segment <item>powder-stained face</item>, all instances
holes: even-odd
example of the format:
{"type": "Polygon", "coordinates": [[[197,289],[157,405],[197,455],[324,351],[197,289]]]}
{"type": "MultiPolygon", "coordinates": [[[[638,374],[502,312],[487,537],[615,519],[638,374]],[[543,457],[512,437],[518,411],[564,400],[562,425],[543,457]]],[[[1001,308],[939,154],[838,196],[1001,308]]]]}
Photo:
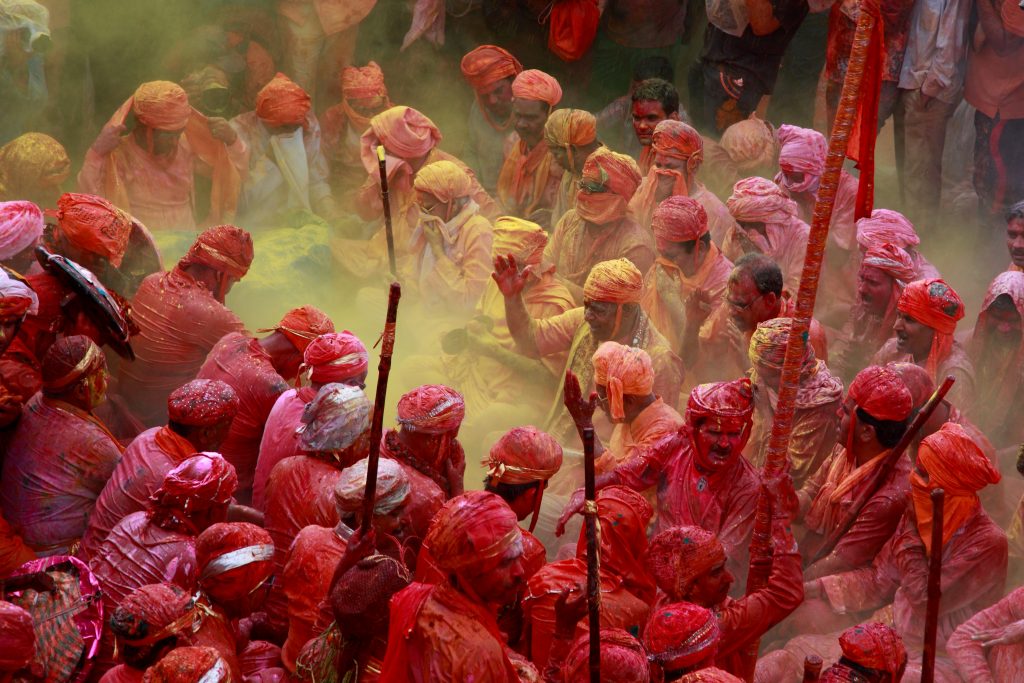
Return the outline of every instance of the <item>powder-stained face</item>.
{"type": "Polygon", "coordinates": [[[1015,346],[1020,340],[1022,325],[1020,314],[1013,306],[1011,301],[1009,306],[1004,304],[990,306],[986,312],[984,323],[991,338],[1003,344],[1015,346]]]}
{"type": "Polygon", "coordinates": [[[481,101],[488,112],[493,118],[503,121],[509,117],[512,112],[512,78],[508,78],[501,81],[489,92],[480,96],[481,101]]]}
{"type": "Polygon", "coordinates": [[[695,580],[687,593],[686,599],[695,604],[709,608],[712,608],[722,603],[727,597],[734,578],[725,566],[725,562],[723,561],[695,580]]]}
{"type": "Polygon", "coordinates": [[[596,341],[601,342],[611,340],[616,331],[616,322],[619,305],[612,302],[607,302],[584,300],[584,320],[590,326],[592,335],[596,341]]]}
{"type": "Polygon", "coordinates": [[[705,467],[716,470],[724,468],[731,464],[740,454],[746,442],[747,430],[743,425],[730,421],[718,421],[710,417],[701,423],[695,434],[695,443],[699,462],[705,467]]]}
{"type": "Polygon", "coordinates": [[[654,130],[659,123],[668,118],[661,102],[657,100],[640,100],[632,103],[632,120],[635,133],[642,146],[647,146],[651,145],[654,130]]]}
{"type": "Polygon", "coordinates": [[[523,546],[521,538],[507,549],[496,567],[491,562],[486,564],[486,571],[467,573],[460,576],[478,596],[484,597],[493,604],[502,605],[512,604],[518,596],[525,584],[525,572],[522,561],[523,557],[523,546]]]}
{"type": "Polygon", "coordinates": [[[1013,264],[1019,268],[1024,269],[1024,219],[1016,218],[1009,221],[1007,228],[1007,247],[1013,264]]]}
{"type": "Polygon", "coordinates": [[[857,294],[860,302],[869,314],[879,317],[884,316],[893,296],[892,278],[880,270],[870,266],[862,266],[858,274],[857,294]]]}
{"type": "Polygon", "coordinates": [[[0,318],[0,353],[2,353],[10,344],[14,339],[23,319],[23,315],[14,317],[0,318]]]}
{"type": "Polygon", "coordinates": [[[527,146],[531,148],[542,142],[544,134],[544,128],[547,121],[550,109],[547,103],[533,100],[515,99],[512,103],[512,109],[515,129],[520,138],[527,146]]]}
{"type": "Polygon", "coordinates": [[[915,360],[919,362],[927,358],[931,348],[935,333],[933,329],[917,321],[909,315],[900,311],[897,316],[894,326],[894,331],[897,341],[897,347],[900,352],[911,354],[915,360]]]}

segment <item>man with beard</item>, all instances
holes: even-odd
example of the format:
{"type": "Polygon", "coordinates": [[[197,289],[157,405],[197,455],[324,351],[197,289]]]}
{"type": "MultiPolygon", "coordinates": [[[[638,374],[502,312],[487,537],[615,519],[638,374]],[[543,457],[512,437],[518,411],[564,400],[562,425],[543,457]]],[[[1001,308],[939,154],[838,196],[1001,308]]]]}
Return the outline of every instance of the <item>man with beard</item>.
{"type": "Polygon", "coordinates": [[[544,140],[556,164],[562,168],[563,172],[558,192],[552,209],[550,225],[555,226],[568,210],[575,207],[577,193],[584,165],[591,154],[604,145],[597,137],[597,122],[592,113],[578,109],[558,109],[551,113],[544,126],[544,140]]]}
{"type": "MultiPolygon", "coordinates": [[[[538,320],[530,319],[522,294],[527,281],[528,269],[520,273],[513,257],[506,259],[499,257],[495,262],[494,278],[505,298],[505,314],[509,329],[519,351],[528,357],[541,358],[569,352],[564,368],[578,378],[581,389],[588,394],[593,388],[593,369],[591,359],[599,344],[606,341],[613,341],[645,350],[651,358],[654,375],[654,391],[672,406],[676,402],[684,376],[683,364],[640,308],[643,284],[640,272],[630,261],[623,259],[598,263],[590,272],[583,289],[583,306],[549,318],[538,320]]],[[[556,401],[549,414],[546,429],[558,438],[567,436],[573,428],[563,404],[563,386],[559,387],[556,401]]]]}
{"type": "Polygon", "coordinates": [[[1024,200],[1013,205],[1007,212],[1007,248],[1011,259],[1010,270],[1024,271],[1024,200]]]}
{"type": "Polygon", "coordinates": [[[347,66],[341,70],[341,102],[326,110],[322,118],[322,151],[330,169],[332,187],[344,192],[358,186],[365,174],[360,157],[360,136],[367,128],[371,117],[392,106],[381,68],[372,60],[365,67],[347,66]]]}
{"type": "Polygon", "coordinates": [[[638,162],[641,174],[646,175],[654,163],[653,135],[656,128],[663,120],[680,120],[679,109],[679,94],[670,82],[657,78],[651,78],[640,83],[634,90],[631,97],[631,113],[634,132],[641,146],[638,162]]]}
{"type": "Polygon", "coordinates": [[[494,45],[482,45],[467,53],[461,61],[462,75],[474,91],[475,100],[469,111],[468,130],[469,140],[466,147],[465,162],[477,173],[484,188],[491,193],[496,190],[512,124],[512,84],[515,78],[522,70],[522,66],[516,58],[507,51],[494,45]]]}

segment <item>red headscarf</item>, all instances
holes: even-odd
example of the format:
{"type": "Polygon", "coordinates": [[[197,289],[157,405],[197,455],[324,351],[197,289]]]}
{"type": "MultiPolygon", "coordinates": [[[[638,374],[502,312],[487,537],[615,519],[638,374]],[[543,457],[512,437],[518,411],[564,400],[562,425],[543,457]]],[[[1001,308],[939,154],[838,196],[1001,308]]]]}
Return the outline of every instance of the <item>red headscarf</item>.
{"type": "Polygon", "coordinates": [[[45,224],[42,211],[34,203],[27,201],[0,202],[0,262],[12,258],[37,242],[43,231],[45,224]]]}
{"type": "MultiPolygon", "coordinates": [[[[653,517],[653,509],[643,495],[627,487],[615,485],[602,488],[596,496],[601,554],[601,567],[622,578],[626,589],[649,605],[656,597],[656,585],[643,560],[648,548],[647,528],[653,517]]],[[[586,557],[587,546],[585,529],[581,529],[576,552],[578,558],[586,557]]]]}
{"type": "Polygon", "coordinates": [[[621,421],[625,419],[624,404],[624,395],[647,396],[653,392],[654,373],[650,356],[642,349],[626,346],[612,341],[608,341],[601,344],[592,358],[596,384],[606,387],[610,414],[613,421],[621,421]]]}
{"type": "Polygon", "coordinates": [[[786,173],[800,172],[806,176],[800,184],[790,184],[782,172],[774,180],[793,193],[815,192],[824,170],[828,146],[824,136],[816,130],[783,124],[778,130],[778,139],[781,146],[779,154],[779,168],[786,173]]]}
{"type": "Polygon", "coordinates": [[[115,267],[119,267],[125,253],[132,227],[132,220],[129,215],[101,197],[87,194],[65,193],[58,201],[58,208],[54,211],[47,211],[47,215],[57,218],[56,233],[81,250],[106,258],[115,267]]]}
{"type": "Polygon", "coordinates": [[[689,397],[685,416],[688,423],[696,430],[704,420],[711,419],[719,423],[742,427],[751,424],[754,407],[752,386],[749,379],[742,378],[733,381],[702,384],[692,390],[689,397]]]}
{"type": "Polygon", "coordinates": [[[397,408],[397,420],[403,429],[428,434],[443,434],[455,431],[460,427],[465,415],[465,405],[463,397],[452,388],[442,385],[423,385],[400,397],[397,408]]]}
{"type": "Polygon", "coordinates": [[[723,670],[716,667],[708,667],[687,674],[680,678],[677,683],[743,683],[743,680],[723,670]]]}
{"type": "Polygon", "coordinates": [[[951,353],[954,339],[953,334],[956,328],[956,323],[965,316],[964,305],[958,294],[940,278],[912,282],[906,286],[898,302],[898,310],[908,315],[918,322],[934,330],[934,338],[925,366],[934,381],[939,366],[951,353]]]}
{"type": "Polygon", "coordinates": [[[879,246],[886,243],[890,243],[905,250],[915,247],[920,244],[920,239],[910,221],[900,213],[889,209],[874,209],[871,216],[857,220],[857,240],[862,249],[868,249],[873,246],[879,246]]]}
{"type": "Polygon", "coordinates": [[[906,284],[916,279],[917,268],[909,254],[901,248],[889,243],[874,245],[868,248],[861,263],[861,269],[872,268],[882,272],[892,280],[891,291],[885,314],[880,326],[886,333],[891,332],[892,324],[895,320],[896,309],[899,299],[906,284]]]}
{"type": "Polygon", "coordinates": [[[488,94],[498,82],[508,78],[513,78],[522,71],[522,65],[512,54],[502,48],[491,45],[482,45],[474,49],[465,55],[461,62],[461,70],[464,77],[477,94],[488,94]]]}
{"type": "Polygon", "coordinates": [[[561,99],[562,95],[561,87],[555,78],[544,72],[534,69],[523,71],[517,75],[511,86],[513,97],[518,99],[545,102],[551,108],[555,107],[561,99]]]}
{"type": "Polygon", "coordinates": [[[274,570],[274,544],[270,535],[265,529],[249,523],[239,522],[213,524],[201,533],[196,540],[196,559],[199,570],[199,584],[216,601],[230,601],[245,597],[269,580],[274,570]]]}
{"type": "Polygon", "coordinates": [[[562,448],[554,438],[532,426],[516,427],[506,433],[491,447],[488,457],[481,462],[487,468],[487,475],[494,483],[523,484],[539,481],[544,483],[558,472],[562,464],[563,455],[562,448]]]}
{"type": "MultiPolygon", "coordinates": [[[[602,627],[600,631],[600,658],[601,680],[607,683],[646,683],[650,680],[647,655],[639,641],[626,631],[620,628],[602,627]]],[[[569,683],[585,683],[590,680],[589,663],[590,634],[586,633],[578,637],[573,643],[564,663],[564,682],[569,683]]]]}
{"type": "Polygon", "coordinates": [[[96,344],[83,334],[58,339],[47,351],[42,360],[42,383],[44,390],[55,393],[66,389],[81,380],[106,367],[105,357],[96,344]]]}
{"type": "Polygon", "coordinates": [[[434,517],[424,543],[429,548],[438,567],[447,572],[459,572],[472,567],[477,574],[499,565],[507,550],[523,543],[516,515],[502,499],[494,494],[482,491],[470,491],[447,501],[434,517]]]}
{"type": "Polygon", "coordinates": [[[198,532],[187,519],[190,514],[219,505],[226,505],[231,499],[238,482],[234,467],[217,453],[204,452],[195,454],[170,471],[165,477],[160,487],[152,496],[153,509],[157,511],[161,520],[167,520],[198,532]]]}
{"type": "Polygon", "coordinates": [[[218,380],[197,379],[189,382],[173,391],[168,398],[168,413],[169,421],[186,426],[213,426],[233,419],[239,409],[239,399],[233,388],[225,382],[218,380]]]}
{"type": "Polygon", "coordinates": [[[621,304],[637,303],[641,300],[643,288],[643,279],[642,275],[633,263],[627,259],[621,259],[601,262],[593,266],[584,284],[584,298],[591,301],[606,302],[621,304]]]}
{"type": "Polygon", "coordinates": [[[702,662],[713,660],[717,652],[721,635],[718,619],[711,610],[688,602],[677,602],[660,608],[651,615],[644,632],[644,644],[649,654],[649,658],[660,665],[665,671],[675,671],[692,667],[702,662]]]}
{"type": "Polygon", "coordinates": [[[226,274],[238,280],[242,279],[248,271],[254,257],[253,241],[250,234],[241,228],[231,225],[220,225],[205,230],[198,236],[186,255],[179,262],[178,267],[183,269],[191,265],[202,265],[226,274]]]}
{"type": "Polygon", "coordinates": [[[648,548],[647,561],[657,585],[671,600],[681,600],[696,580],[714,567],[727,561],[724,548],[715,534],[698,526],[677,526],[664,530],[653,537],[648,548]]]}
{"type": "Polygon", "coordinates": [[[258,330],[262,332],[280,332],[293,344],[298,351],[304,352],[311,342],[321,335],[334,332],[334,325],[330,318],[322,311],[309,305],[289,310],[282,318],[278,325],[273,328],[258,330]]]}
{"type": "Polygon", "coordinates": [[[907,653],[900,635],[893,628],[878,622],[869,622],[852,627],[843,632],[838,640],[845,658],[861,666],[890,674],[887,683],[897,683],[907,664],[907,653]]]}
{"type": "Polygon", "coordinates": [[[654,211],[652,222],[652,228],[656,241],[659,250],[663,250],[671,243],[695,241],[708,232],[708,221],[707,214],[703,206],[697,201],[687,196],[681,195],[673,195],[662,201],[654,211]]]}
{"type": "Polygon", "coordinates": [[[309,372],[309,380],[317,384],[340,383],[360,376],[368,370],[368,353],[363,343],[352,333],[346,330],[340,333],[332,332],[320,335],[307,346],[304,353],[304,368],[309,372]]]}
{"type": "Polygon", "coordinates": [[[585,221],[599,225],[603,225],[620,220],[626,216],[629,202],[639,186],[642,179],[638,166],[632,157],[614,152],[604,147],[600,147],[587,158],[582,169],[582,182],[588,185],[600,187],[601,191],[591,192],[580,189],[577,193],[576,211],[585,221]]]}
{"type": "Polygon", "coordinates": [[[282,73],[277,73],[275,77],[261,89],[256,98],[256,113],[259,119],[265,124],[272,127],[295,125],[306,125],[309,112],[311,108],[311,99],[304,89],[282,73]]]}
{"type": "Polygon", "coordinates": [[[143,677],[143,683],[228,683],[231,677],[231,671],[226,661],[221,658],[217,650],[211,647],[196,647],[191,646],[175,648],[155,665],[147,669],[143,677]]]}
{"type": "MultiPolygon", "coordinates": [[[[989,309],[1000,296],[1005,295],[1009,297],[1019,316],[1024,322],[1024,273],[1017,271],[1006,271],[997,276],[989,286],[982,304],[982,309],[978,316],[971,342],[972,355],[979,359],[985,352],[986,340],[989,333],[987,321],[989,309]]],[[[999,387],[992,387],[998,390],[991,394],[995,400],[1007,405],[1013,405],[1013,394],[1019,389],[1017,380],[1024,366],[1024,335],[1023,333],[1017,351],[1009,356],[1003,370],[996,376],[1004,378],[999,387]]]]}
{"type": "Polygon", "coordinates": [[[34,658],[36,646],[36,637],[33,620],[30,614],[22,608],[9,602],[0,600],[0,672],[12,672],[17,671],[29,665],[34,658]]]}
{"type": "Polygon", "coordinates": [[[859,407],[877,420],[902,421],[909,417],[914,407],[912,395],[901,377],[893,369],[877,366],[870,366],[857,374],[849,388],[848,395],[859,407]]]}

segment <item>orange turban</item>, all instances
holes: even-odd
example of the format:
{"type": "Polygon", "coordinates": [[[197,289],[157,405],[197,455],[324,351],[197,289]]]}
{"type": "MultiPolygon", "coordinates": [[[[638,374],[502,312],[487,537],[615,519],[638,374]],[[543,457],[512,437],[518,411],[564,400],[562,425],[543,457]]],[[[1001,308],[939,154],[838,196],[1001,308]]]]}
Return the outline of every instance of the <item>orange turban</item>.
{"type": "Polygon", "coordinates": [[[397,408],[397,420],[403,429],[429,434],[445,434],[459,428],[465,415],[465,405],[463,397],[452,388],[442,385],[423,385],[402,396],[399,400],[397,408]]]}
{"type": "Polygon", "coordinates": [[[900,213],[892,210],[884,209],[874,209],[871,216],[857,220],[857,240],[860,246],[865,250],[873,246],[889,243],[906,250],[916,246],[920,243],[920,239],[910,221],[900,213]]]}
{"type": "Polygon", "coordinates": [[[624,258],[614,260],[604,261],[593,266],[584,283],[584,298],[591,301],[606,302],[621,304],[637,303],[641,300],[643,289],[643,276],[632,262],[624,258]]]}
{"type": "Polygon", "coordinates": [[[700,663],[712,660],[717,652],[721,633],[718,619],[711,610],[688,602],[678,602],[663,606],[652,614],[644,631],[644,643],[650,659],[659,664],[667,671],[675,671],[690,668],[700,663]]]}
{"type": "MultiPolygon", "coordinates": [[[[649,665],[646,652],[637,639],[628,632],[620,628],[602,627],[600,631],[600,663],[601,679],[607,683],[630,683],[647,682],[649,665]]],[[[565,660],[565,680],[573,683],[590,680],[589,664],[590,634],[584,633],[575,639],[565,660]]]]}
{"type": "Polygon", "coordinates": [[[844,657],[857,665],[871,669],[888,672],[892,676],[891,681],[897,681],[907,662],[907,653],[900,635],[890,626],[877,622],[869,622],[849,628],[840,635],[839,642],[844,657]]]}
{"type": "Polygon", "coordinates": [[[522,546],[522,536],[516,515],[504,500],[494,494],[482,491],[470,491],[447,501],[434,517],[424,543],[429,547],[438,567],[447,572],[456,572],[472,567],[480,573],[499,565],[505,553],[518,544],[522,546]]]}
{"type": "Polygon", "coordinates": [[[592,143],[597,139],[597,124],[596,117],[589,112],[578,109],[567,108],[555,110],[549,117],[545,125],[545,139],[548,144],[565,148],[574,145],[580,146],[592,143]]]}
{"type": "Polygon", "coordinates": [[[748,119],[735,123],[727,128],[722,135],[720,144],[739,171],[748,171],[773,164],[777,148],[776,136],[769,124],[753,115],[748,119]]]}
{"type": "Polygon", "coordinates": [[[680,159],[694,159],[698,162],[703,161],[703,140],[697,130],[688,124],[677,120],[667,119],[662,121],[656,126],[652,138],[652,148],[654,153],[661,154],[680,159]]]}
{"type": "Polygon", "coordinates": [[[225,382],[219,380],[195,379],[173,391],[168,398],[168,411],[169,421],[182,425],[205,427],[215,425],[232,420],[239,410],[239,399],[233,388],[225,382]]]}
{"type": "Polygon", "coordinates": [[[612,151],[603,147],[598,149],[588,157],[582,170],[582,178],[600,184],[608,191],[621,197],[627,202],[632,198],[642,179],[638,166],[632,157],[612,151]]]}
{"type": "Polygon", "coordinates": [[[120,266],[126,250],[132,227],[132,220],[129,215],[101,197],[87,194],[65,193],[58,201],[57,211],[48,211],[47,215],[56,217],[57,223],[56,233],[81,250],[106,258],[115,267],[120,266]]]}
{"type": "Polygon", "coordinates": [[[858,373],[851,383],[847,395],[863,410],[875,419],[899,422],[908,419],[914,407],[913,396],[901,377],[893,369],[877,366],[869,366],[858,373]]]}
{"type": "Polygon", "coordinates": [[[384,80],[384,75],[377,62],[371,61],[364,67],[347,66],[341,71],[341,86],[342,96],[347,99],[358,99],[376,97],[387,97],[388,93],[384,80]]]}
{"type": "Polygon", "coordinates": [[[485,94],[491,91],[499,81],[514,77],[522,71],[522,65],[512,54],[502,48],[491,45],[482,45],[467,53],[461,61],[461,70],[464,77],[477,94],[485,94]]]}
{"type": "Polygon", "coordinates": [[[167,81],[151,81],[139,86],[132,97],[132,110],[138,122],[152,129],[168,131],[184,130],[193,112],[185,91],[180,85],[167,81]]]}
{"type": "Polygon", "coordinates": [[[653,392],[654,373],[650,356],[642,349],[627,346],[610,341],[601,344],[592,358],[595,375],[595,384],[606,387],[610,414],[613,421],[623,421],[625,417],[623,401],[625,395],[648,396],[653,392]]]}
{"type": "Polygon", "coordinates": [[[708,667],[684,675],[677,683],[743,683],[743,680],[717,667],[708,667]]]}
{"type": "Polygon", "coordinates": [[[289,310],[283,317],[276,327],[258,330],[262,332],[280,332],[293,344],[298,351],[304,352],[311,342],[321,335],[334,332],[334,325],[330,318],[322,311],[309,305],[289,310]]]}
{"type": "Polygon", "coordinates": [[[487,469],[487,475],[491,481],[509,484],[525,484],[537,481],[546,481],[559,471],[563,457],[562,448],[552,436],[532,426],[515,428],[504,434],[491,448],[488,457],[481,462],[487,469]]]}
{"type": "Polygon", "coordinates": [[[727,206],[734,219],[739,222],[759,222],[767,224],[788,223],[798,212],[795,202],[787,197],[784,191],[772,181],[759,177],[751,177],[739,180],[735,185],[732,194],[727,201],[727,206]]]}
{"type": "Polygon", "coordinates": [[[897,305],[898,310],[908,315],[916,321],[934,330],[935,334],[925,367],[934,380],[939,366],[951,353],[954,340],[953,336],[957,322],[965,316],[964,304],[956,292],[942,280],[937,278],[912,282],[905,287],[897,305]]]}
{"type": "Polygon", "coordinates": [[[305,90],[282,73],[278,73],[274,78],[261,89],[256,98],[256,113],[259,119],[267,125],[273,127],[293,125],[305,125],[311,106],[311,98],[305,90]]]}
{"type": "Polygon", "coordinates": [[[678,195],[673,195],[661,202],[655,210],[652,219],[652,229],[659,248],[668,243],[688,242],[699,239],[708,232],[708,219],[704,207],[697,201],[688,196],[678,195]]]}
{"type": "Polygon", "coordinates": [[[446,204],[458,199],[471,195],[473,191],[472,180],[465,170],[450,160],[441,160],[422,167],[416,174],[413,185],[415,190],[430,194],[446,204]]]}
{"type": "Polygon", "coordinates": [[[230,225],[221,225],[207,229],[199,235],[187,254],[179,261],[178,268],[185,268],[191,265],[202,265],[226,274],[238,280],[242,279],[248,271],[254,257],[253,241],[250,234],[241,228],[230,225]]]}
{"type": "Polygon", "coordinates": [[[548,74],[536,69],[524,70],[517,75],[511,86],[513,97],[524,100],[546,102],[550,108],[556,106],[562,98],[562,90],[557,80],[548,74]]]}
{"type": "Polygon", "coordinates": [[[652,574],[659,588],[673,599],[681,599],[698,578],[716,566],[726,561],[725,549],[715,534],[698,526],[678,526],[664,530],[653,537],[648,548],[647,557],[652,574]]]}
{"type": "Polygon", "coordinates": [[[491,254],[493,259],[499,256],[506,257],[510,254],[514,256],[518,262],[528,265],[539,265],[542,261],[544,250],[548,242],[548,233],[537,224],[520,218],[509,216],[503,216],[495,220],[493,228],[493,236],[491,254]]]}

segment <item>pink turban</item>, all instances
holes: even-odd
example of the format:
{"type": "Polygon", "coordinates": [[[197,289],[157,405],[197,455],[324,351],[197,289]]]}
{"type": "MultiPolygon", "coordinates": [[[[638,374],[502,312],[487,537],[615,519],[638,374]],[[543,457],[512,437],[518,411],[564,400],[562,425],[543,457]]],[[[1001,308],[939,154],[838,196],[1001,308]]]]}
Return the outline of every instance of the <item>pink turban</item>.
{"type": "Polygon", "coordinates": [[[708,232],[708,218],[704,207],[697,201],[687,196],[679,195],[673,195],[661,202],[655,210],[652,219],[652,229],[659,248],[668,243],[687,242],[699,239],[708,232]]]}
{"type": "Polygon", "coordinates": [[[185,91],[180,85],[167,81],[151,81],[139,86],[132,97],[132,110],[139,122],[150,128],[167,131],[183,130],[188,123],[193,111],[185,91]]]}
{"type": "Polygon", "coordinates": [[[364,168],[375,173],[378,167],[376,147],[378,143],[383,145],[387,152],[403,160],[417,159],[426,155],[439,143],[442,137],[440,132],[433,122],[421,112],[406,106],[395,106],[373,117],[370,122],[370,129],[363,134],[361,146],[362,150],[361,155],[364,168]]]}
{"type": "Polygon", "coordinates": [[[518,99],[545,102],[550,107],[556,106],[562,98],[562,90],[557,80],[546,73],[535,69],[523,71],[517,75],[512,85],[513,96],[518,99]]]}
{"type": "Polygon", "coordinates": [[[206,452],[193,455],[168,472],[159,488],[153,495],[152,500],[160,507],[189,512],[199,509],[205,509],[216,504],[224,504],[230,501],[237,486],[238,481],[235,468],[217,453],[206,452]]]}
{"type": "Polygon", "coordinates": [[[428,434],[443,434],[457,430],[460,426],[465,415],[465,406],[463,397],[452,388],[442,385],[423,385],[400,397],[397,408],[397,420],[403,429],[428,434]]]}
{"type": "Polygon", "coordinates": [[[595,384],[606,387],[611,418],[616,421],[624,420],[625,416],[623,403],[625,395],[647,396],[653,391],[654,373],[650,357],[645,350],[627,346],[610,341],[601,344],[592,358],[595,375],[595,384]]]}
{"type": "Polygon", "coordinates": [[[876,419],[891,421],[903,421],[909,417],[914,407],[912,395],[900,375],[888,367],[869,366],[857,374],[850,385],[848,395],[859,407],[876,419]]]}
{"type": "Polygon", "coordinates": [[[275,127],[294,125],[305,125],[311,106],[311,99],[304,89],[282,73],[278,73],[274,78],[261,89],[257,96],[256,103],[256,113],[259,119],[268,126],[275,127]]]}
{"type": "Polygon", "coordinates": [[[866,250],[873,246],[879,246],[888,242],[905,250],[918,246],[920,239],[910,221],[899,212],[886,209],[875,209],[870,216],[857,221],[857,240],[862,249],[866,250]]]}
{"type": "Polygon", "coordinates": [[[173,391],[168,398],[168,415],[171,422],[188,426],[211,426],[232,420],[239,410],[239,398],[231,386],[221,380],[195,379],[173,391]]]}
{"type": "Polygon", "coordinates": [[[304,353],[304,366],[309,370],[309,380],[317,384],[340,383],[360,376],[368,370],[368,351],[358,337],[346,330],[340,333],[332,332],[320,335],[307,346],[304,353]]]}
{"type": "Polygon", "coordinates": [[[775,182],[759,177],[750,177],[738,181],[735,185],[732,194],[727,201],[727,206],[734,219],[739,222],[759,222],[767,224],[785,224],[797,215],[797,206],[775,182]]]}
{"type": "Polygon", "coordinates": [[[37,242],[43,231],[45,224],[42,212],[34,203],[26,201],[0,202],[0,261],[7,260],[17,255],[37,242]]]}
{"type": "MultiPolygon", "coordinates": [[[[816,130],[784,124],[778,128],[778,138],[781,146],[779,156],[779,165],[782,170],[788,172],[798,172],[818,178],[823,174],[828,147],[825,137],[816,130]]],[[[801,189],[793,187],[794,192],[801,189]]]]}
{"type": "Polygon", "coordinates": [[[764,121],[753,115],[748,119],[738,122],[728,127],[722,134],[720,144],[739,171],[748,171],[758,168],[765,167],[774,162],[777,145],[776,136],[771,126],[764,121]]]}
{"type": "Polygon", "coordinates": [[[904,249],[889,243],[871,246],[867,251],[862,261],[862,266],[867,266],[875,268],[883,272],[890,277],[903,283],[908,283],[916,279],[917,270],[911,258],[904,249]]]}

